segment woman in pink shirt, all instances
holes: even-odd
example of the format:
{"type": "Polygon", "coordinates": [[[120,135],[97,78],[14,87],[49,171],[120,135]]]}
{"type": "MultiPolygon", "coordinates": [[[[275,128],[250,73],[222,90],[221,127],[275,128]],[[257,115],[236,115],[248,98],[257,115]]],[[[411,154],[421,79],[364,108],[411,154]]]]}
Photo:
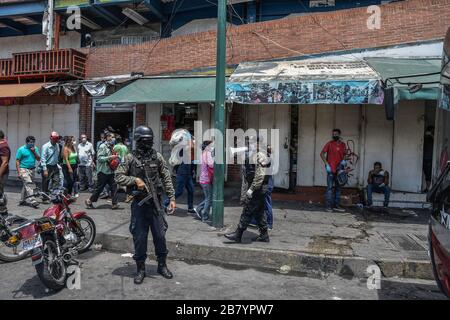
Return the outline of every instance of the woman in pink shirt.
{"type": "Polygon", "coordinates": [[[202,188],[204,195],[204,200],[198,205],[196,209],[198,213],[202,218],[202,222],[207,222],[210,220],[209,213],[212,203],[212,186],[214,171],[214,160],[212,156],[212,148],[211,141],[208,140],[203,142],[202,147],[203,152],[202,153],[199,182],[202,188]]]}

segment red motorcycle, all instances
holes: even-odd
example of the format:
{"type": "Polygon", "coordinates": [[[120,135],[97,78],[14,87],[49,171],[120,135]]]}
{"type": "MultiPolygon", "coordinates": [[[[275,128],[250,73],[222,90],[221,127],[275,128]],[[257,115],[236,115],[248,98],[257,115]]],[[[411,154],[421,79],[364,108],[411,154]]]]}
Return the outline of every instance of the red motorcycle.
{"type": "Polygon", "coordinates": [[[61,190],[57,190],[49,196],[41,192],[39,194],[50,199],[53,205],[49,208],[45,210],[42,218],[27,221],[13,229],[7,228],[0,220],[0,235],[3,234],[2,241],[8,246],[13,246],[19,249],[21,253],[31,253],[31,258],[40,279],[47,288],[55,290],[60,290],[66,285],[67,273],[67,268],[69,264],[78,263],[74,259],[78,254],[88,251],[95,239],[96,233],[96,229],[94,221],[84,212],[78,212],[72,213],[69,205],[75,201],[75,199],[67,195],[61,190]]]}

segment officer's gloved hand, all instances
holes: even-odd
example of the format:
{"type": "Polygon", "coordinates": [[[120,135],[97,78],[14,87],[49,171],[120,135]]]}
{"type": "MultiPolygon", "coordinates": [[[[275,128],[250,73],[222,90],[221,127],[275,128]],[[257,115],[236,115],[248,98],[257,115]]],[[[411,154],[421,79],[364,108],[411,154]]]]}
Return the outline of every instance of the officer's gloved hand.
{"type": "Polygon", "coordinates": [[[253,193],[254,192],[250,189],[246,192],[246,196],[244,202],[246,204],[247,204],[251,201],[253,193]]]}

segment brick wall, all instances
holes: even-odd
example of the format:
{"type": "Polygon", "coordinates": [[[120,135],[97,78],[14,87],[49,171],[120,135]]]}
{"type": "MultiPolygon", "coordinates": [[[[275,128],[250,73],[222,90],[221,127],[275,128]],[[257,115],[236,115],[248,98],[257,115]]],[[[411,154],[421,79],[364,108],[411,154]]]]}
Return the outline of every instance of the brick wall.
{"type": "Polygon", "coordinates": [[[144,104],[138,104],[140,105],[136,105],[136,127],[142,125],[146,125],[146,105],[144,104]]]}
{"type": "MultiPolygon", "coordinates": [[[[353,49],[362,49],[428,40],[443,39],[450,22],[450,0],[410,0],[382,5],[381,30],[369,30],[366,23],[370,15],[365,8],[342,10],[232,27],[228,29],[227,44],[227,63],[236,64],[245,61],[264,60],[353,49]]],[[[158,43],[152,42],[130,46],[85,49],[88,54],[87,72],[89,77],[124,74],[134,71],[140,71],[149,75],[214,66],[216,54],[216,31],[209,31],[165,39],[158,43]]]]}

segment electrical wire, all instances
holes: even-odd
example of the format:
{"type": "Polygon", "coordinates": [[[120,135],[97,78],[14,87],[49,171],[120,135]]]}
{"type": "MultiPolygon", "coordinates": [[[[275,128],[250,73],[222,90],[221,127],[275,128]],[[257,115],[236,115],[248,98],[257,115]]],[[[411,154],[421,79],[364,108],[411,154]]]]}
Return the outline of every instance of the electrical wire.
{"type": "MultiPolygon", "coordinates": [[[[347,46],[345,46],[343,42],[339,40],[336,36],[332,35],[323,25],[318,22],[314,15],[305,5],[302,0],[298,0],[298,3],[303,7],[305,11],[309,13],[311,18],[315,24],[319,26],[322,29],[328,34],[334,38],[341,46],[344,50],[349,50],[347,46]]],[[[365,61],[362,59],[357,57],[352,54],[349,54],[355,59],[359,61],[365,61]]],[[[346,57],[341,57],[344,58],[348,58],[346,57]]]]}
{"type": "Polygon", "coordinates": [[[164,29],[161,33],[160,37],[156,42],[154,45],[147,54],[146,57],[144,67],[142,70],[144,73],[147,68],[149,60],[150,60],[150,56],[153,52],[156,47],[160,42],[162,39],[162,35],[166,33],[168,29],[171,25],[172,21],[176,14],[183,4],[185,0],[181,0],[179,6],[177,7],[178,0],[175,0],[175,2],[173,5],[171,14],[166,25],[164,29]]]}

